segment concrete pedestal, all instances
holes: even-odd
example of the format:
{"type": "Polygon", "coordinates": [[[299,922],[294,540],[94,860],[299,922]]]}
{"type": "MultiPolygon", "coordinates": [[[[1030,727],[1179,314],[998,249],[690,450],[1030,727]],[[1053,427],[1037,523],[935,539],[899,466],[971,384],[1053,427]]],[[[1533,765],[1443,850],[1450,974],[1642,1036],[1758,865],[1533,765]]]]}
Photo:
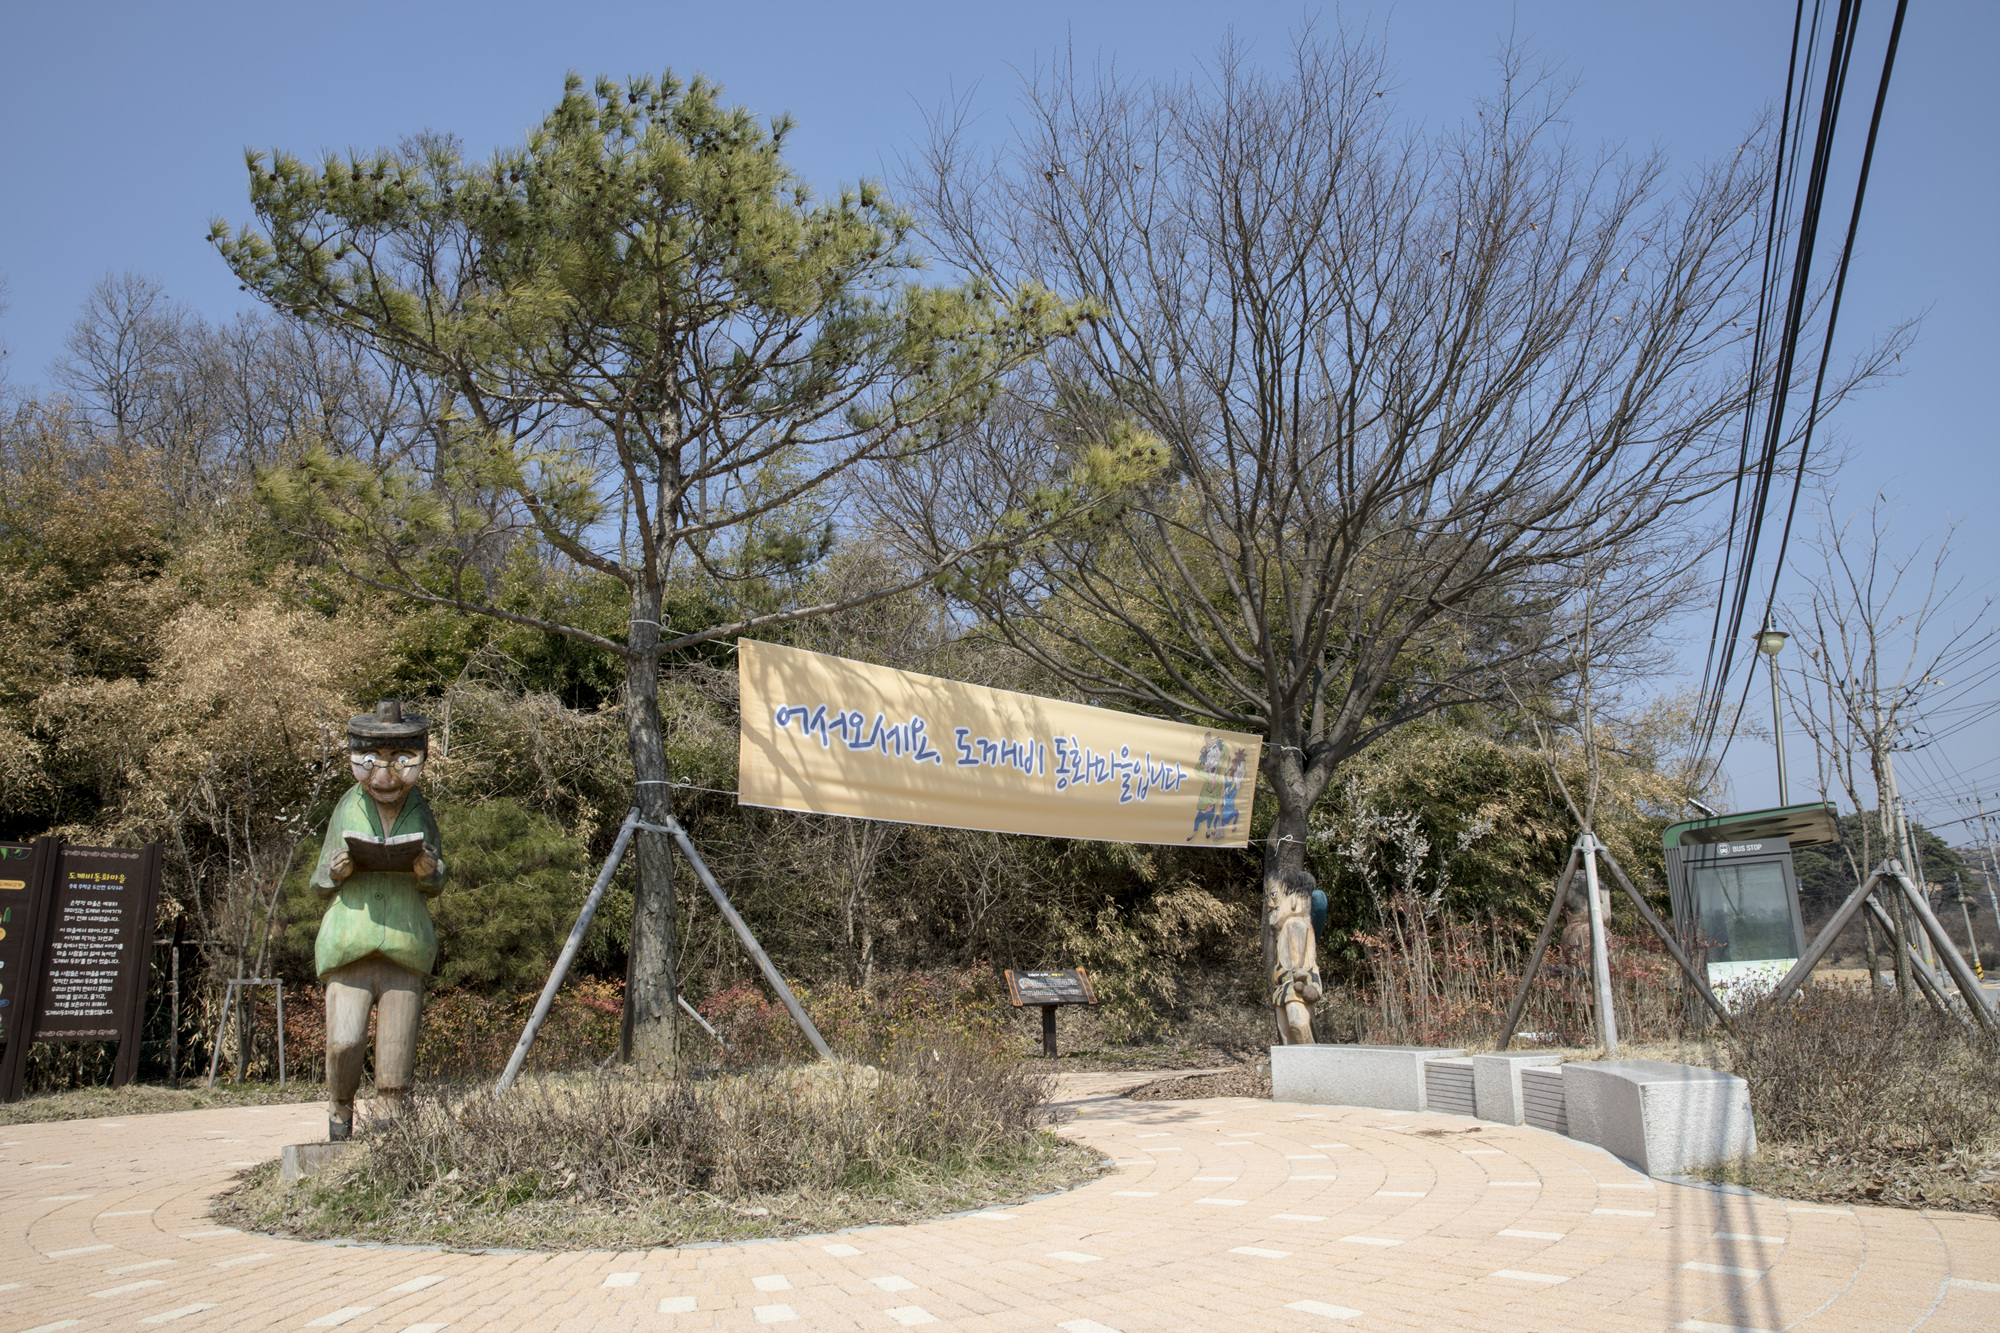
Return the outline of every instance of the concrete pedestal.
{"type": "Polygon", "coordinates": [[[1471,1056],[1476,1114],[1478,1118],[1513,1125],[1523,1124],[1525,1120],[1522,1072],[1526,1068],[1561,1064],[1560,1055],[1540,1053],[1501,1053],[1471,1056]]]}
{"type": "Polygon", "coordinates": [[[1601,1147],[1652,1176],[1674,1176],[1754,1155],[1756,1140],[1747,1085],[1743,1079],[1709,1069],[1651,1061],[1568,1062],[1561,1067],[1569,1136],[1601,1147]]]}
{"type": "Polygon", "coordinates": [[[304,1177],[313,1175],[331,1165],[356,1146],[351,1141],[317,1142],[285,1146],[282,1150],[281,1165],[281,1182],[292,1183],[304,1177]]]}
{"type": "Polygon", "coordinates": [[[1389,1110],[1420,1111],[1427,1109],[1424,1070],[1426,1060],[1464,1056],[1464,1048],[1447,1048],[1341,1045],[1296,1045],[1271,1047],[1273,1100],[1326,1105],[1347,1105],[1389,1110]]]}

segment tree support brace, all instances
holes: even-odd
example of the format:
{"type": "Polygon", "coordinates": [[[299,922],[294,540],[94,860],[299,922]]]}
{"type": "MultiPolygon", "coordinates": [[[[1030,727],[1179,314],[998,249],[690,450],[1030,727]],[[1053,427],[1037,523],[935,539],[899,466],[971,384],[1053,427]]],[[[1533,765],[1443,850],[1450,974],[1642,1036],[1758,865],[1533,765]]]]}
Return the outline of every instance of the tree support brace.
{"type": "Polygon", "coordinates": [[[1725,1028],[1729,1026],[1729,1014],[1668,926],[1646,902],[1607,847],[1590,832],[1581,833],[1556,887],[1552,904],[1497,1040],[1497,1050],[1505,1051],[1511,1045],[1532,986],[1539,973],[1573,879],[1587,854],[1601,856],[1626,895],[1634,904],[1645,923],[1662,942],[1682,972],[1725,1028]]]}
{"type": "Polygon", "coordinates": [[[1883,888],[1893,885],[1911,909],[1923,930],[1930,938],[1974,1020],[1989,1034],[2000,1028],[1976,976],[1938,922],[1926,899],[1911,881],[1899,861],[1890,857],[1850,894],[1824,926],[1801,958],[1772,991],[1772,999],[1783,1000],[1797,989],[1864,905],[1893,940],[1898,940],[1912,964],[1912,972],[1931,1003],[1942,1012],[1951,1012],[1940,981],[1901,932],[1895,930],[1877,896],[1883,888]]]}
{"type": "MultiPolygon", "coordinates": [[[[505,1069],[496,1086],[495,1093],[504,1092],[514,1082],[589,929],[614,874],[638,829],[673,836],[702,883],[764,974],[797,1025],[823,1059],[834,1059],[829,1047],[714,878],[679,822],[669,815],[664,826],[644,822],[636,805],[623,820],[614,844],[578,916],[505,1069]]],[[[714,1036],[714,1030],[696,1014],[697,1021],[714,1036]]],[[[693,1012],[682,997],[677,997],[681,1004],[693,1012]]]]}

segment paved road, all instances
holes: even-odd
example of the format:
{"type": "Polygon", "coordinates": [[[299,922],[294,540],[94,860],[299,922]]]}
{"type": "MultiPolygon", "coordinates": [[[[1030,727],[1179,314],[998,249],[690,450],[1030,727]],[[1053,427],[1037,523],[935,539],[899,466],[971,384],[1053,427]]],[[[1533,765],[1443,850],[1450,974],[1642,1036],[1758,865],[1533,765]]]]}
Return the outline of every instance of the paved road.
{"type": "Polygon", "coordinates": [[[220,1229],[205,1219],[206,1202],[239,1169],[324,1130],[319,1107],[264,1107],[0,1128],[0,1333],[78,1329],[378,1330],[405,1333],[483,1330],[890,1329],[901,1327],[1118,1333],[1158,1330],[1469,1329],[1520,1330],[2000,1330],[2000,1221],[1963,1215],[1797,1205],[1653,1182],[1589,1146],[1542,1132],[1452,1117],[1226,1099],[1136,1104],[1107,1096],[1132,1079],[1081,1075],[1064,1081],[1079,1115],[1069,1131],[1117,1159],[1115,1173],[1065,1196],[928,1224],[761,1243],[619,1253],[492,1255],[295,1243],[220,1229]]]}

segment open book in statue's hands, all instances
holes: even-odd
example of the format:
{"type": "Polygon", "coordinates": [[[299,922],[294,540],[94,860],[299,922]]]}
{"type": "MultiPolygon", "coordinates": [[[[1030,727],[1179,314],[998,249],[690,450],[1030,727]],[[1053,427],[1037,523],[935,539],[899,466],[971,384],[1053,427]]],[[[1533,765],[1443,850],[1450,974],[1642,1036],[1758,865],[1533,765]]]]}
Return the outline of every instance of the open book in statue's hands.
{"type": "Polygon", "coordinates": [[[364,834],[350,831],[344,835],[349,856],[355,871],[414,873],[415,863],[424,850],[424,836],[420,831],[383,839],[375,839],[364,834]]]}

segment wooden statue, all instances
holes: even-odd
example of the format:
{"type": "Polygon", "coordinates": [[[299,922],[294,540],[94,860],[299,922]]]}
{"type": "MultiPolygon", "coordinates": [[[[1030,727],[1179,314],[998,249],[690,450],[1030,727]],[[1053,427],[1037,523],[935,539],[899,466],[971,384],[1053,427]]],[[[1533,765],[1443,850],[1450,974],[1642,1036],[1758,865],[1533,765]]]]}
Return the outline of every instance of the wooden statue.
{"type": "Polygon", "coordinates": [[[1317,963],[1317,943],[1312,917],[1312,898],[1318,884],[1309,872],[1297,869],[1266,879],[1266,924],[1273,942],[1271,996],[1285,1044],[1314,1044],[1310,1020],[1312,1009],[1325,992],[1317,963]]]}
{"type": "Polygon", "coordinates": [[[398,1108],[412,1081],[424,978],[434,965],[438,945],[426,901],[440,890],[444,876],[437,825],[418,785],[428,753],[428,718],[403,712],[399,700],[382,700],[373,713],[352,718],[349,727],[350,762],[356,784],[336,803],[311,885],[329,902],[316,940],[316,970],[325,991],[329,1140],[346,1140],[352,1132],[353,1100],[361,1078],[370,1008],[377,1010],[375,1089],[389,1112],[398,1108]]]}

